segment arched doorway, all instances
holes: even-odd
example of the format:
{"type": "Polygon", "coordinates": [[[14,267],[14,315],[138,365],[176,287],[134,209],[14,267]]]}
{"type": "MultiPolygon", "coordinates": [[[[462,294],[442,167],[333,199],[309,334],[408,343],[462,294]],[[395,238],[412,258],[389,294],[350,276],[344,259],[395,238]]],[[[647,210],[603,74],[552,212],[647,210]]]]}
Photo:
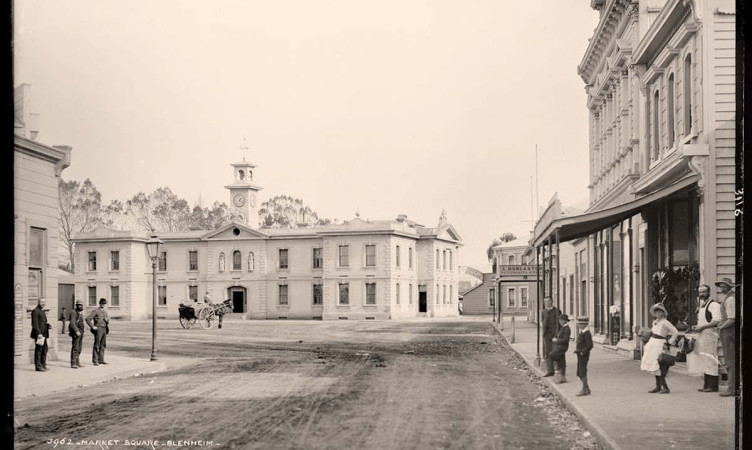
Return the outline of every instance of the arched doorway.
{"type": "Polygon", "coordinates": [[[227,289],[228,298],[232,300],[233,310],[232,308],[232,313],[243,313],[247,312],[247,289],[242,286],[232,286],[227,289]]]}

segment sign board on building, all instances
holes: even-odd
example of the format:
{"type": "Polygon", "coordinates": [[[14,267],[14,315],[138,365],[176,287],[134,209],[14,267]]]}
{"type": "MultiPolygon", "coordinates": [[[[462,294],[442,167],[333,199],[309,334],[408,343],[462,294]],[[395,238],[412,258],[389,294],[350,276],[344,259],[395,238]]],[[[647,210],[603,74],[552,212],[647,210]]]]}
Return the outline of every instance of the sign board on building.
{"type": "Polygon", "coordinates": [[[498,276],[514,276],[528,275],[536,276],[536,265],[502,265],[498,267],[498,276]]]}

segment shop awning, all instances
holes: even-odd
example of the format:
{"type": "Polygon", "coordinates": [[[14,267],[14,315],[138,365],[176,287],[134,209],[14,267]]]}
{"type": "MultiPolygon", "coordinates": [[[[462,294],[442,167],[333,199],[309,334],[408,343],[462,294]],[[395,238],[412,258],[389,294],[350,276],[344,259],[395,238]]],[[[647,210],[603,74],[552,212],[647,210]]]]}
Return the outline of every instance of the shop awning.
{"type": "Polygon", "coordinates": [[[568,216],[553,220],[540,235],[534,237],[534,246],[539,246],[548,238],[555,235],[558,229],[560,243],[584,237],[616,224],[638,213],[647,206],[654,202],[658,201],[684,189],[688,188],[697,183],[700,178],[699,174],[692,174],[685,177],[669,186],[653,192],[630,202],[606,209],[574,216],[568,216]]]}

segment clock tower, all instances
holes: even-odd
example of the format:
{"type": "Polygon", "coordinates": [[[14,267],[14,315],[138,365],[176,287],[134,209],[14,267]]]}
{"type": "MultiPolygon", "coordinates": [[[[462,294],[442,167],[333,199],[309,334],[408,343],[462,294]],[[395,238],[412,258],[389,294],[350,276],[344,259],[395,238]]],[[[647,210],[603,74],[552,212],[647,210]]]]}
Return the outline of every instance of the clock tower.
{"type": "Polygon", "coordinates": [[[262,188],[253,184],[253,178],[256,165],[246,162],[244,158],[243,161],[231,164],[233,168],[234,178],[233,183],[225,186],[230,192],[230,211],[240,217],[239,221],[253,228],[259,228],[259,217],[258,210],[260,205],[257,194],[262,188]]]}

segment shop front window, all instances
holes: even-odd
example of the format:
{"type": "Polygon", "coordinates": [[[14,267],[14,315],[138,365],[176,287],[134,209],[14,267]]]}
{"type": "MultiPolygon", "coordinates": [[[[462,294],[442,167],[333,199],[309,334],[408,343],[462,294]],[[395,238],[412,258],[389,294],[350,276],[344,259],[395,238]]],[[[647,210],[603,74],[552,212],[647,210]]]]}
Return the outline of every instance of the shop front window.
{"type": "Polygon", "coordinates": [[[697,306],[697,289],[700,277],[698,255],[698,207],[696,193],[692,191],[671,199],[659,206],[657,212],[658,242],[653,244],[660,251],[659,266],[651,270],[651,299],[653,303],[663,302],[668,312],[668,320],[674,324],[679,331],[686,331],[690,325],[696,324],[695,310],[697,306]]]}

